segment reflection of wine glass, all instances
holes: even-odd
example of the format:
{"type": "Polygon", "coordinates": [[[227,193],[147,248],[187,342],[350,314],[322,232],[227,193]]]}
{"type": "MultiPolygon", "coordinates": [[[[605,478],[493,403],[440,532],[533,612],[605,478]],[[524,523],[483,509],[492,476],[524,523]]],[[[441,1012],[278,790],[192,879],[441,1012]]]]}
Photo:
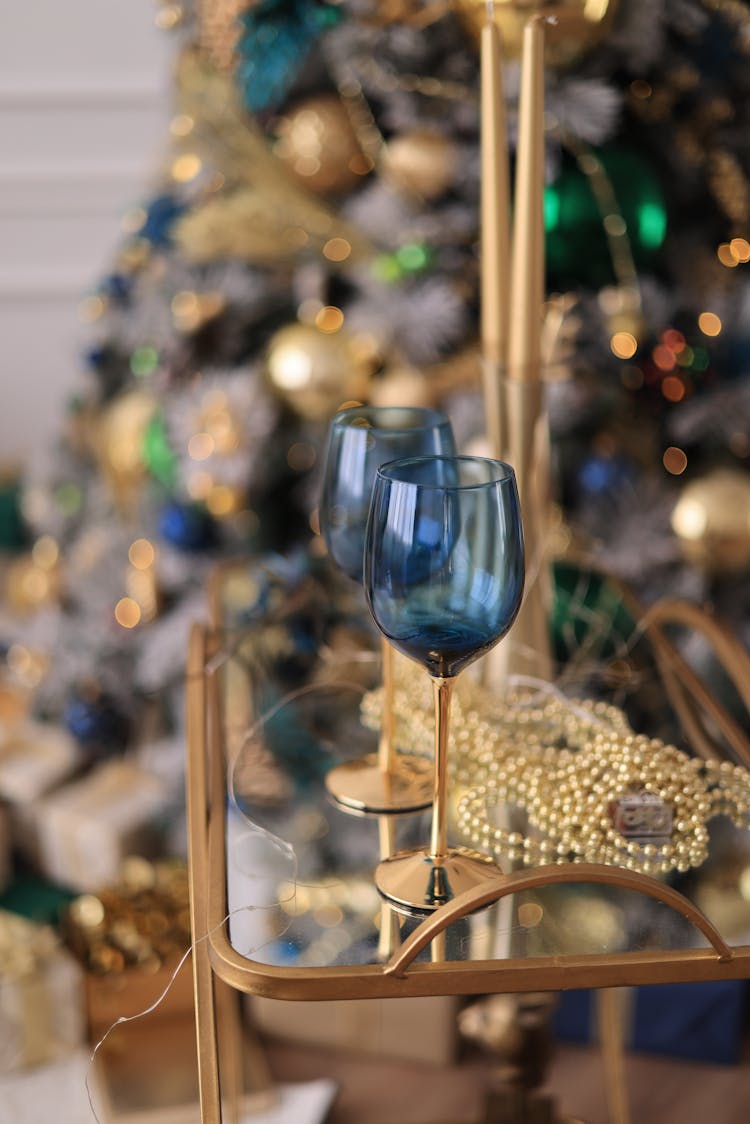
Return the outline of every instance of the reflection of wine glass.
{"type": "Polygon", "coordinates": [[[449,708],[453,682],[458,673],[492,647],[509,629],[520,606],[524,580],[524,554],[520,507],[513,468],[499,461],[476,457],[437,457],[406,458],[383,465],[376,476],[365,544],[365,592],[377,626],[394,647],[426,667],[433,679],[436,719],[433,815],[430,843],[424,850],[398,852],[380,863],[374,876],[379,890],[398,910],[428,912],[496,872],[488,857],[447,846],[447,804],[446,791],[449,708]]]}
{"type": "MultiPolygon", "coordinates": [[[[365,530],[375,474],[382,463],[408,456],[454,454],[454,436],[448,418],[438,410],[415,407],[362,407],[346,408],[335,415],[330,426],[320,509],[320,527],[334,562],[353,580],[362,583],[365,530]]],[[[427,807],[432,799],[431,767],[426,760],[415,755],[396,752],[393,724],[392,649],[384,638],[382,648],[383,682],[383,719],[378,753],[346,762],[329,771],[325,779],[328,790],[339,803],[361,812],[405,812],[427,807]]]]}

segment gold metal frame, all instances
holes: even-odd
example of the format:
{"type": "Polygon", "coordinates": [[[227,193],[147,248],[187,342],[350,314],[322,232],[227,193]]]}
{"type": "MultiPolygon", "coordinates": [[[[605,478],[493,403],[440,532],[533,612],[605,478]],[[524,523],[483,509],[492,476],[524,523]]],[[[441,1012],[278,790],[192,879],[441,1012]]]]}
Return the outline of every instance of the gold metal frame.
{"type": "MultiPolygon", "coordinates": [[[[187,790],[191,911],[194,941],[193,966],[201,1107],[203,1124],[218,1124],[222,1120],[219,1058],[227,1059],[223,1038],[228,1033],[217,1016],[228,989],[283,1000],[317,1000],[557,991],[576,988],[597,989],[634,985],[750,978],[750,946],[730,948],[712,923],[687,898],[649,876],[598,864],[558,864],[497,877],[447,903],[422,922],[386,964],[301,968],[263,964],[243,956],[231,946],[228,929],[226,826],[226,764],[223,746],[220,689],[212,658],[218,654],[223,633],[218,586],[223,567],[210,589],[213,629],[195,625],[190,639],[187,678],[188,749],[187,790]],[[564,882],[604,883],[647,894],[682,914],[708,938],[710,949],[664,950],[459,962],[412,962],[419,951],[442,934],[450,924],[505,895],[564,882]]],[[[236,1036],[230,1026],[227,1038],[236,1036]]]]}

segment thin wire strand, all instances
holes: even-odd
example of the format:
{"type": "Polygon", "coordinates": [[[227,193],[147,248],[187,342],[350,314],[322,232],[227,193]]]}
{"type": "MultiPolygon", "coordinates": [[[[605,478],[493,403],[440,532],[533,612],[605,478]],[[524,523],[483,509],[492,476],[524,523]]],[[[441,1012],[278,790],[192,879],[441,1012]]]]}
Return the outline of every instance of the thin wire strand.
{"type": "MultiPolygon", "coordinates": [[[[189,956],[193,953],[197,946],[223,927],[232,917],[241,913],[273,908],[272,906],[245,905],[232,910],[215,926],[200,937],[193,940],[184,952],[159,996],[148,1006],[142,1010],[131,1015],[118,1017],[108,1028],[95,1045],[90,1055],[85,1081],[85,1086],[88,1102],[96,1124],[104,1124],[95,1109],[91,1086],[91,1074],[97,1055],[111,1034],[118,1026],[136,1021],[153,1013],[165,999],[189,956]]],[[[271,939],[277,940],[287,932],[291,924],[291,916],[285,928],[271,939]]],[[[269,939],[254,947],[251,951],[256,952],[264,948],[270,941],[269,939]]]]}

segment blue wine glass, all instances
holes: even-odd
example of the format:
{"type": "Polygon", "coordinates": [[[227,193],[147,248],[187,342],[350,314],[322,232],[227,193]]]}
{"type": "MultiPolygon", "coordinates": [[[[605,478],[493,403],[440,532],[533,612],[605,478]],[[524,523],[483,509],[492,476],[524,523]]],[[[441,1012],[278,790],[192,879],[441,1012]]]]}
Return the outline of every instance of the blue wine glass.
{"type": "Polygon", "coordinates": [[[372,615],[383,636],[398,650],[425,667],[432,678],[435,701],[435,758],[432,824],[429,848],[398,852],[380,862],[374,878],[382,895],[398,910],[427,914],[463,891],[477,885],[498,871],[486,856],[447,846],[447,754],[450,698],[456,675],[496,644],[510,629],[521,604],[524,582],[524,548],[520,506],[514,471],[506,463],[481,457],[436,457],[409,457],[383,465],[376,476],[365,541],[365,592],[372,615]]]}
{"type": "MultiPolygon", "coordinates": [[[[454,436],[447,415],[432,408],[357,406],[338,411],[330,423],[319,514],[320,526],[332,560],[352,579],[362,584],[365,533],[375,474],[382,463],[409,456],[455,454],[454,436]]],[[[432,799],[431,768],[425,759],[416,755],[396,752],[393,724],[393,652],[384,638],[382,645],[383,689],[383,718],[378,753],[343,763],[330,770],[325,778],[329,793],[342,805],[357,812],[384,813],[415,811],[428,806],[432,799]]]]}

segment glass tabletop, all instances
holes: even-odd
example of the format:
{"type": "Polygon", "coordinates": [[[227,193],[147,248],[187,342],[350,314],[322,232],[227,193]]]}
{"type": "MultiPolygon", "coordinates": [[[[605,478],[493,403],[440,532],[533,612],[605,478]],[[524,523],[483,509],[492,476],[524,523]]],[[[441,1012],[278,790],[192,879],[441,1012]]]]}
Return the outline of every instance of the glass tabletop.
{"type": "MultiPolygon", "coordinates": [[[[376,750],[382,700],[378,642],[352,587],[330,588],[306,569],[291,575],[285,562],[279,571],[248,563],[222,569],[212,585],[213,619],[206,665],[219,716],[216,745],[227,796],[221,819],[230,959],[260,968],[266,992],[272,979],[358,979],[393,969],[400,956],[410,972],[429,964],[433,990],[489,990],[487,972],[445,984],[452,968],[545,964],[551,972],[575,969],[573,986],[602,986],[619,965],[634,965],[625,983],[745,975],[744,951],[750,943],[750,842],[743,794],[750,793],[750,773],[740,766],[707,763],[650,731],[673,735],[674,721],[662,693],[652,691],[653,658],[636,621],[627,642],[627,670],[622,646],[588,655],[577,683],[517,684],[501,697],[488,695],[477,676],[456,696],[450,755],[450,841],[487,857],[488,886],[507,882],[513,891],[475,901],[441,927],[421,913],[397,912],[377,893],[372,874],[379,861],[401,848],[423,847],[429,837],[429,812],[386,816],[354,814],[328,796],[324,776],[335,764],[376,750]],[[732,951],[720,964],[710,926],[732,951]],[[541,870],[551,872],[550,884],[522,885],[541,870]],[[695,906],[709,924],[700,930],[691,911],[695,906]],[[633,721],[649,721],[649,736],[636,731],[633,721]]],[[[395,680],[398,745],[430,758],[432,737],[431,690],[424,671],[399,656],[395,680]]]]}

